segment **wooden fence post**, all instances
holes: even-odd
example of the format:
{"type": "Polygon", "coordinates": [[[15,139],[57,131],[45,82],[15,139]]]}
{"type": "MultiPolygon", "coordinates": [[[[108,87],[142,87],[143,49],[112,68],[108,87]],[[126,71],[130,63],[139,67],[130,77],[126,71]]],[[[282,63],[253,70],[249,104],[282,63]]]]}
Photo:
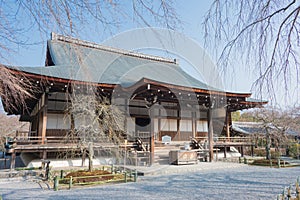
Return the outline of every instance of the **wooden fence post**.
{"type": "Polygon", "coordinates": [[[55,176],[54,179],[54,191],[58,191],[58,189],[59,181],[57,176],[55,176]]]}
{"type": "Polygon", "coordinates": [[[277,200],[280,200],[281,195],[279,195],[281,194],[277,195],[277,200]]]}
{"type": "Polygon", "coordinates": [[[279,198],[281,197],[281,194],[278,194],[277,196],[277,200],[281,200],[283,198],[279,198]]]}
{"type": "Polygon", "coordinates": [[[70,176],[69,187],[70,190],[72,188],[72,184],[73,180],[72,176],[70,176]]]}
{"type": "Polygon", "coordinates": [[[61,170],[60,173],[60,178],[63,179],[63,172],[65,171],[61,170]]]}
{"type": "Polygon", "coordinates": [[[124,180],[126,184],[127,182],[127,174],[125,170],[124,175],[124,180]]]}
{"type": "Polygon", "coordinates": [[[289,186],[287,194],[288,200],[291,198],[291,186],[289,186]]]}
{"type": "Polygon", "coordinates": [[[299,200],[300,200],[300,194],[299,183],[297,179],[296,184],[296,198],[299,200]]]}
{"type": "Polygon", "coordinates": [[[285,198],[285,189],[284,187],[282,194],[282,200],[286,199],[285,198]]]}
{"type": "Polygon", "coordinates": [[[135,168],[134,177],[134,182],[137,182],[137,170],[135,168]]]}
{"type": "Polygon", "coordinates": [[[111,172],[113,175],[114,171],[114,165],[112,163],[111,168],[111,172]]]}

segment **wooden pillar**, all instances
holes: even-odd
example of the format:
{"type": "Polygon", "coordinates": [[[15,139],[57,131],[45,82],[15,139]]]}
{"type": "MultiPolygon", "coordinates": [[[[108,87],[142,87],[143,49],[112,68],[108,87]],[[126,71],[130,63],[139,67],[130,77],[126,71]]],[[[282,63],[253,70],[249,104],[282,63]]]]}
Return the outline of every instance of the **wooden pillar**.
{"type": "MultiPolygon", "coordinates": [[[[47,159],[47,151],[45,150],[44,149],[41,153],[42,159],[45,160],[47,159]]],[[[46,168],[45,167],[45,164],[47,163],[43,162],[42,163],[42,169],[46,168]]]]}
{"type": "Polygon", "coordinates": [[[154,162],[155,149],[154,134],[154,107],[150,108],[150,164],[151,166],[154,162]]]}
{"type": "MultiPolygon", "coordinates": [[[[180,133],[180,111],[178,108],[177,113],[177,136],[178,140],[181,140],[180,133]]],[[[179,108],[179,104],[177,107],[179,108]]]]}
{"type": "Polygon", "coordinates": [[[44,97],[42,103],[43,107],[42,108],[42,123],[41,138],[42,139],[41,143],[44,144],[45,144],[46,136],[47,119],[47,111],[48,97],[48,93],[44,93],[44,97]]]}
{"type": "Polygon", "coordinates": [[[227,158],[227,147],[228,146],[224,145],[224,158],[227,158]]]}
{"type": "Polygon", "coordinates": [[[196,125],[196,118],[195,120],[196,116],[196,114],[193,110],[192,112],[192,137],[195,138],[196,137],[196,133],[197,127],[196,128],[197,123],[196,125]]]}
{"type": "Polygon", "coordinates": [[[212,109],[213,108],[209,107],[207,115],[208,115],[207,120],[208,118],[208,138],[209,154],[209,162],[212,162],[213,160],[213,128],[212,113],[212,109]]]}
{"type": "Polygon", "coordinates": [[[245,146],[241,145],[241,157],[244,157],[244,147],[245,146]]]}
{"type": "Polygon", "coordinates": [[[43,160],[47,159],[47,151],[45,150],[44,149],[42,159],[45,159],[43,160]]]}
{"type": "Polygon", "coordinates": [[[30,136],[36,136],[34,137],[38,136],[38,132],[39,128],[38,126],[39,122],[39,114],[35,114],[35,115],[32,120],[30,124],[31,124],[30,132],[30,136]]]}
{"type": "Polygon", "coordinates": [[[226,122],[226,134],[228,141],[230,137],[230,131],[229,127],[230,129],[231,118],[231,114],[227,109],[226,111],[226,120],[225,118],[226,122]]]}
{"type": "Polygon", "coordinates": [[[161,110],[159,107],[158,114],[158,135],[157,138],[158,136],[157,140],[160,141],[161,141],[161,110]]]}
{"type": "Polygon", "coordinates": [[[127,116],[128,110],[129,100],[125,98],[124,100],[124,104],[125,108],[124,107],[125,112],[124,117],[124,129],[126,133],[127,131],[127,116]]]}
{"type": "Polygon", "coordinates": [[[16,153],[14,150],[11,155],[10,166],[10,170],[14,169],[15,167],[16,153]]]}

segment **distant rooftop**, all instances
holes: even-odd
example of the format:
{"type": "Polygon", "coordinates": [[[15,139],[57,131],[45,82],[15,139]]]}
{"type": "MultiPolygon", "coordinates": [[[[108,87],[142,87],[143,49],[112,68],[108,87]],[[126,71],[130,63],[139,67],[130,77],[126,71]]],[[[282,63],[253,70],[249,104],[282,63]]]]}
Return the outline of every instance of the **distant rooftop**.
{"type": "MultiPolygon", "coordinates": [[[[266,129],[265,131],[264,124],[261,122],[247,122],[233,121],[232,124],[232,128],[233,130],[243,134],[266,134],[266,129]]],[[[300,133],[297,131],[289,129],[286,133],[290,135],[299,135],[300,133]]],[[[270,124],[267,126],[271,129],[274,129],[274,126],[271,124],[270,124]]]]}

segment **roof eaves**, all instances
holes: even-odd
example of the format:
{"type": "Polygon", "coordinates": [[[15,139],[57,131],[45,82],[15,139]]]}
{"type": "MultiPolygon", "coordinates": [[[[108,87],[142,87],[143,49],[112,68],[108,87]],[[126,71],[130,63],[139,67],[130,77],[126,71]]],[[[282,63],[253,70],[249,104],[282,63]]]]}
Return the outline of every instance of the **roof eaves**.
{"type": "Polygon", "coordinates": [[[267,102],[269,101],[260,99],[250,98],[249,97],[245,99],[247,100],[243,103],[248,104],[261,104],[261,105],[269,103],[267,102]]]}
{"type": "Polygon", "coordinates": [[[148,55],[120,49],[109,47],[95,43],[87,41],[81,40],[74,38],[62,35],[57,34],[52,32],[51,35],[51,40],[56,41],[60,41],[69,43],[81,46],[86,47],[97,49],[105,51],[119,54],[124,55],[140,58],[150,60],[161,62],[174,64],[178,64],[176,60],[177,59],[170,59],[157,56],[148,55]]]}

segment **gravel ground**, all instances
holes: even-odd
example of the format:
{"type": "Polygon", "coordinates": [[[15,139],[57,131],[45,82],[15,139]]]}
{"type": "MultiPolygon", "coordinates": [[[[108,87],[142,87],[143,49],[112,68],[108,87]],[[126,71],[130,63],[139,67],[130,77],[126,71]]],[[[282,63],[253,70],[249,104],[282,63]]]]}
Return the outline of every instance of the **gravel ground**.
{"type": "Polygon", "coordinates": [[[230,163],[222,163],[224,167],[215,169],[207,164],[207,168],[200,171],[180,173],[181,174],[158,175],[139,177],[138,182],[134,183],[125,183],[113,185],[100,186],[80,188],[75,188],[71,190],[62,190],[58,191],[48,190],[42,190],[39,185],[31,180],[25,180],[15,179],[0,181],[0,192],[4,200],[9,199],[123,199],[121,200],[130,199],[213,199],[276,199],[278,194],[282,192],[283,188],[293,184],[300,175],[300,167],[286,168],[274,168],[249,166],[241,164],[232,168],[226,167],[230,163]]]}

